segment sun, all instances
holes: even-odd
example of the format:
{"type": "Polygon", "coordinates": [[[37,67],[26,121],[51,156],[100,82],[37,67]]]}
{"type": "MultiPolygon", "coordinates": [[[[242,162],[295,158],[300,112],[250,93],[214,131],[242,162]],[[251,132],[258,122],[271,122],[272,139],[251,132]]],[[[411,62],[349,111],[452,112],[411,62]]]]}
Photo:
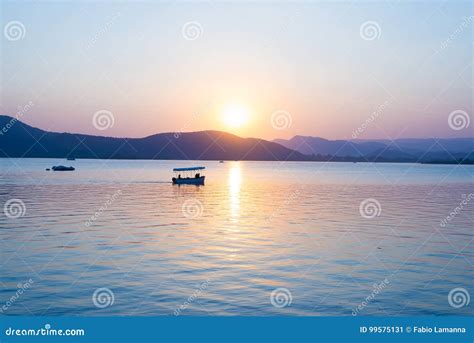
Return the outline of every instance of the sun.
{"type": "Polygon", "coordinates": [[[223,122],[227,127],[232,128],[238,128],[243,126],[247,124],[250,120],[251,112],[248,108],[241,104],[233,103],[234,104],[229,104],[222,109],[221,114],[221,118],[223,122]]]}

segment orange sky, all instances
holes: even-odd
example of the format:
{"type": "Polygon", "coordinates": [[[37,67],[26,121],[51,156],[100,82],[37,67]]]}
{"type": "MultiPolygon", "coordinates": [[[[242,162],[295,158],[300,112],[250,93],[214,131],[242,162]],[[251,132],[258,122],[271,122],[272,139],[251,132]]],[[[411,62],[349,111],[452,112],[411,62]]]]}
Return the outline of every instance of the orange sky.
{"type": "Polygon", "coordinates": [[[472,57],[470,27],[473,21],[465,17],[471,10],[469,2],[454,3],[440,15],[433,15],[431,3],[412,2],[392,4],[329,2],[299,3],[231,3],[227,2],[166,4],[153,2],[119,3],[92,2],[74,3],[49,2],[31,3],[9,2],[2,5],[4,21],[21,22],[21,38],[5,39],[2,57],[2,95],[0,113],[14,115],[29,102],[34,104],[21,118],[24,122],[44,129],[112,136],[140,137],[161,132],[194,131],[210,129],[227,131],[246,137],[289,138],[296,134],[317,136],[333,139],[346,139],[363,126],[359,138],[451,137],[472,136],[472,127],[454,131],[448,124],[449,113],[459,110],[472,114],[472,57]],[[227,124],[240,118],[221,120],[228,106],[243,108],[248,118],[237,126],[227,124]],[[101,110],[111,114],[113,121],[106,129],[98,129],[93,120],[101,110]]]}

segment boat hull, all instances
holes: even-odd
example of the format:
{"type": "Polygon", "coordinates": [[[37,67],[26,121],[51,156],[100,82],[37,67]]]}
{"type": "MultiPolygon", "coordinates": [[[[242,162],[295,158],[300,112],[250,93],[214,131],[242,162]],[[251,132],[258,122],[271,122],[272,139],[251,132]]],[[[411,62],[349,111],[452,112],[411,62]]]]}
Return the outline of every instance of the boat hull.
{"type": "Polygon", "coordinates": [[[54,171],[73,171],[76,169],[73,167],[57,166],[53,166],[51,169],[54,171]]]}
{"type": "Polygon", "coordinates": [[[172,181],[173,184],[182,185],[182,184],[199,185],[204,185],[205,177],[206,176],[202,176],[198,178],[173,178],[172,181]]]}

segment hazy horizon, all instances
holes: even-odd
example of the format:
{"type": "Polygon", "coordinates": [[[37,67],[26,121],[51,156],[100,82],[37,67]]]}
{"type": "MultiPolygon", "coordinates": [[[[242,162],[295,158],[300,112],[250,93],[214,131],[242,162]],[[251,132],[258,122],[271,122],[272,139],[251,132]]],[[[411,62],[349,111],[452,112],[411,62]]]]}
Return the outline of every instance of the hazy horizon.
{"type": "Polygon", "coordinates": [[[277,138],[288,139],[296,135],[341,139],[452,138],[473,136],[470,120],[472,113],[472,5],[468,0],[447,4],[442,2],[376,3],[321,2],[281,3],[256,2],[240,4],[227,2],[173,3],[93,3],[19,2],[5,1],[1,5],[4,34],[2,38],[2,78],[0,114],[14,115],[22,110],[21,121],[45,130],[117,137],[143,137],[162,132],[224,131],[244,137],[257,137],[270,140],[277,138]],[[456,127],[450,124],[453,118],[462,122],[456,127]],[[101,117],[105,128],[93,121],[101,117]]]}
{"type": "MultiPolygon", "coordinates": [[[[286,138],[277,137],[268,139],[256,136],[244,136],[224,130],[208,129],[202,129],[204,130],[190,131],[168,131],[152,133],[151,135],[134,137],[130,136],[115,136],[98,133],[87,133],[72,131],[49,131],[52,132],[85,135],[99,136],[103,136],[111,138],[129,138],[133,139],[146,138],[146,137],[158,134],[176,134],[193,133],[211,131],[216,131],[223,132],[241,137],[242,138],[259,138],[271,141],[279,139],[291,139],[296,136],[311,137],[325,139],[332,141],[337,140],[359,140],[363,141],[378,140],[385,140],[382,138],[355,138],[339,139],[337,138],[331,139],[321,136],[313,136],[297,134],[293,136],[286,138]]],[[[413,137],[397,138],[400,139],[474,139],[474,136],[462,136],[458,137],[413,137]]],[[[0,113],[0,117],[3,116],[14,118],[22,122],[27,125],[46,131],[48,131],[40,127],[36,127],[30,124],[15,116],[7,115],[1,115],[0,113]]]]}

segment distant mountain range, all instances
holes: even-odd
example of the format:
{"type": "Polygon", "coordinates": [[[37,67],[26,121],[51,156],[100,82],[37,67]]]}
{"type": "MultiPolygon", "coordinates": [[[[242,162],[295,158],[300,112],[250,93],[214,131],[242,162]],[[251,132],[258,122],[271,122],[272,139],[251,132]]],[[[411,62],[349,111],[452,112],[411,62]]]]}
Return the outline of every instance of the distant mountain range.
{"type": "Polygon", "coordinates": [[[422,162],[451,162],[468,161],[474,158],[473,152],[474,148],[474,138],[433,139],[435,138],[421,139],[397,139],[392,141],[388,140],[329,140],[317,137],[307,136],[295,136],[289,140],[279,139],[275,139],[274,142],[301,153],[315,157],[320,156],[328,156],[343,157],[349,159],[360,159],[370,161],[386,161],[409,162],[417,161],[422,162]]]}
{"type": "Polygon", "coordinates": [[[114,138],[79,134],[48,132],[30,126],[11,117],[5,116],[0,116],[0,157],[29,157],[62,158],[68,157],[81,158],[126,159],[180,159],[203,160],[285,160],[296,161],[309,160],[307,156],[276,143],[254,138],[242,138],[228,133],[217,131],[206,131],[186,133],[162,133],[142,138],[114,138]]]}
{"type": "Polygon", "coordinates": [[[222,131],[206,131],[183,133],[162,133],[142,138],[117,138],[79,134],[50,132],[35,128],[9,116],[0,116],[0,157],[83,158],[122,159],[155,159],[230,160],[291,161],[355,161],[446,163],[474,163],[474,138],[444,139],[402,139],[393,141],[379,140],[356,140],[352,141],[336,140],[332,141],[316,137],[296,136],[289,140],[277,139],[272,142],[256,138],[242,138],[222,131]]]}

